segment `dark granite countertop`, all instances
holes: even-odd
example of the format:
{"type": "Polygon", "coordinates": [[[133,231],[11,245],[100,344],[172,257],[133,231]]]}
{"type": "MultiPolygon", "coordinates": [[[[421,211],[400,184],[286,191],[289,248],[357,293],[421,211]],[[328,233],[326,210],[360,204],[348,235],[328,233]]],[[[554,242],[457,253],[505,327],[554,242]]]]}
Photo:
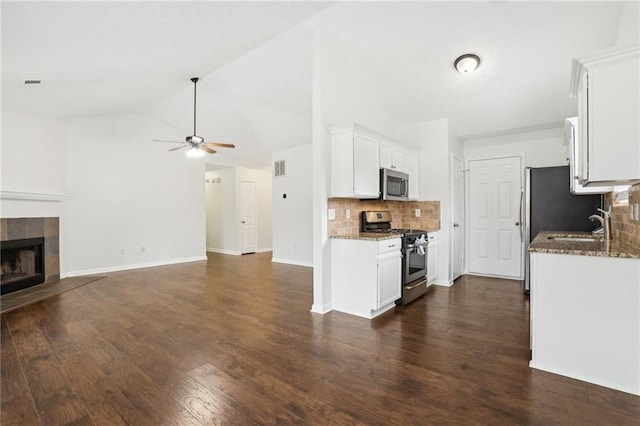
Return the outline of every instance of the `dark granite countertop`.
{"type": "Polygon", "coordinates": [[[548,231],[541,231],[530,244],[528,250],[533,253],[546,253],[576,255],[627,258],[631,258],[640,259],[640,250],[631,246],[623,244],[617,241],[605,241],[599,237],[596,237],[596,241],[562,241],[556,240],[553,238],[571,237],[594,238],[593,234],[586,232],[570,232],[548,231]]]}
{"type": "Polygon", "coordinates": [[[352,234],[342,235],[329,236],[330,239],[342,239],[363,240],[367,240],[376,241],[392,239],[396,238],[400,238],[404,235],[396,233],[380,233],[362,232],[352,234]]]}

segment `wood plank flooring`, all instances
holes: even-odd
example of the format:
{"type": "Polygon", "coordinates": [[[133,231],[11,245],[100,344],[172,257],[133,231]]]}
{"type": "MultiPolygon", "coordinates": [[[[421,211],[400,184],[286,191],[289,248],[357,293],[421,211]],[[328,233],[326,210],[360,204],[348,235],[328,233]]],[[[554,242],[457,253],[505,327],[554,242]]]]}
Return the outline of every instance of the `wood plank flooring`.
{"type": "Polygon", "coordinates": [[[115,273],[104,279],[1,316],[1,404],[0,421],[2,425],[175,425],[256,424],[441,425],[495,424],[639,425],[640,397],[619,392],[529,368],[528,298],[523,295],[520,282],[467,276],[460,278],[452,288],[434,287],[424,297],[405,307],[399,307],[371,321],[335,312],[323,316],[308,312],[312,303],[312,269],[271,263],[269,253],[240,256],[210,254],[207,261],[115,273]]]}

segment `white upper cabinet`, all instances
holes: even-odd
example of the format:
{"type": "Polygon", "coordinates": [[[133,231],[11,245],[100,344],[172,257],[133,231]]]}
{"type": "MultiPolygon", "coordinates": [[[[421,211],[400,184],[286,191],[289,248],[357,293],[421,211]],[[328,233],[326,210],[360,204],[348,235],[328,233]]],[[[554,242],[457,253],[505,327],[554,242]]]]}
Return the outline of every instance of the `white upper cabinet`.
{"type": "Polygon", "coordinates": [[[403,156],[404,152],[402,150],[386,141],[380,141],[380,168],[385,168],[394,170],[399,171],[404,171],[403,166],[403,156]]]}
{"type": "Polygon", "coordinates": [[[571,95],[578,97],[578,125],[577,129],[578,155],[577,177],[580,183],[585,187],[598,186],[627,185],[640,182],[640,46],[611,49],[589,57],[574,60],[571,83],[571,95]]]}
{"type": "Polygon", "coordinates": [[[347,127],[333,127],[328,129],[331,135],[331,186],[330,197],[369,199],[379,198],[380,192],[380,168],[385,168],[409,174],[409,200],[418,200],[419,167],[418,156],[405,150],[400,146],[395,144],[385,137],[358,125],[347,127]]]}
{"type": "Polygon", "coordinates": [[[379,197],[380,185],[379,160],[379,140],[361,128],[354,126],[352,127],[330,128],[331,137],[331,197],[357,198],[364,199],[369,198],[374,199],[379,197]]]}
{"type": "Polygon", "coordinates": [[[593,186],[585,187],[580,184],[578,176],[578,167],[580,155],[580,145],[578,141],[578,117],[573,117],[565,120],[564,133],[564,139],[569,149],[570,171],[570,189],[571,193],[576,195],[585,194],[601,194],[611,192],[614,188],[611,186],[593,186]]]}

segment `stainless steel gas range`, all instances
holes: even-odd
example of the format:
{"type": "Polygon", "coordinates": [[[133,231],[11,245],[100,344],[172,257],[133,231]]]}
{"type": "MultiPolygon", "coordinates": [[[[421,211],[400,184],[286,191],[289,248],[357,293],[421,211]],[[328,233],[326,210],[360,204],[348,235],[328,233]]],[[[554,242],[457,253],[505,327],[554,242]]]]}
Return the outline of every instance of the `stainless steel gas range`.
{"type": "Polygon", "coordinates": [[[427,266],[428,244],[427,231],[408,229],[397,229],[391,228],[391,215],[389,211],[363,211],[361,214],[361,232],[369,232],[392,233],[402,235],[402,297],[396,301],[396,305],[405,305],[424,294],[427,289],[427,266]]]}

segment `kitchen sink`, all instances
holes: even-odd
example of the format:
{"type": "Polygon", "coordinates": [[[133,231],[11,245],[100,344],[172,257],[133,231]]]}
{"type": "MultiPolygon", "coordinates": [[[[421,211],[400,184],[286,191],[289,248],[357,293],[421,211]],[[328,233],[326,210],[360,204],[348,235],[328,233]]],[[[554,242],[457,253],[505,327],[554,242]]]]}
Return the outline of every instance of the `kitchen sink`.
{"type": "Polygon", "coordinates": [[[564,236],[562,237],[548,237],[548,239],[556,241],[571,242],[598,242],[601,240],[597,238],[578,236],[573,237],[571,236],[564,236]]]}

